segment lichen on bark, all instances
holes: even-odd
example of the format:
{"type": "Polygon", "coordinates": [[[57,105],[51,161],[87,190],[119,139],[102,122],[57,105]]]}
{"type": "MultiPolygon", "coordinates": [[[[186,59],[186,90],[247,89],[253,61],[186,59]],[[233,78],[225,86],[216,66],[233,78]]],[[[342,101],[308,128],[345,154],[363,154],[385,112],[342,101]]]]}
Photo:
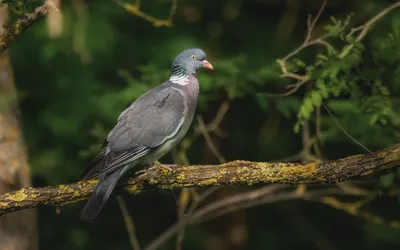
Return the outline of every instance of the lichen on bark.
{"type": "MultiPolygon", "coordinates": [[[[390,170],[400,166],[400,144],[372,153],[356,155],[332,161],[304,163],[278,163],[254,162],[239,160],[219,165],[212,165],[174,166],[171,171],[166,171],[162,168],[155,168],[147,171],[140,175],[123,178],[117,187],[115,193],[124,193],[135,194],[152,189],[173,189],[177,188],[224,185],[241,185],[250,186],[254,184],[265,183],[307,184],[324,183],[329,184],[390,170]]],[[[13,192],[0,194],[0,215],[10,212],[45,205],[50,205],[58,207],[87,199],[97,183],[96,179],[69,184],[38,188],[29,187],[13,192]]]]}

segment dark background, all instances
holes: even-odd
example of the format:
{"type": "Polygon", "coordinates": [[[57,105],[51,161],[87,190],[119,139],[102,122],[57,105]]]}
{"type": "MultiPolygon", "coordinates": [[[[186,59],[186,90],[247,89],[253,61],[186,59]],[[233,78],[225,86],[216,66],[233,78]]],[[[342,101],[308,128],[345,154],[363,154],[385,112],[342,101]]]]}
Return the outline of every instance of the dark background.
{"type": "MultiPolygon", "coordinates": [[[[103,139],[112,128],[120,112],[145,91],[167,80],[172,59],[183,49],[198,47],[206,51],[209,60],[214,66],[214,73],[204,69],[198,73],[201,87],[197,112],[208,123],[213,119],[221,103],[231,95],[230,107],[221,125],[229,134],[226,138],[213,137],[220,151],[229,160],[273,161],[296,154],[302,149],[301,134],[293,132],[297,113],[304,98],[305,88],[288,97],[270,98],[258,93],[283,93],[290,80],[280,78],[281,72],[276,60],[295,49],[305,38],[307,14],[318,12],[320,1],[273,0],[194,1],[190,0],[179,1],[172,27],[154,27],[150,22],[129,13],[113,1],[94,1],[72,0],[62,2],[62,36],[55,38],[49,37],[48,21],[39,22],[25,32],[9,49],[19,96],[24,135],[28,148],[34,187],[76,182],[92,158],[99,151],[103,139]]],[[[378,249],[400,249],[400,229],[386,224],[378,224],[316,202],[304,201],[287,201],[255,207],[224,216],[202,224],[187,227],[182,249],[378,249]]],[[[364,40],[363,67],[380,69],[379,76],[390,89],[390,101],[395,117],[387,125],[367,122],[374,113],[359,112],[361,99],[354,101],[348,94],[332,97],[332,112],[351,135],[371,150],[376,150],[398,142],[399,129],[392,125],[399,121],[397,116],[400,72],[398,67],[399,47],[387,52],[395,58],[388,64],[379,46],[391,33],[400,31],[400,12],[395,10],[379,22],[364,40]]],[[[60,215],[51,207],[39,207],[39,229],[40,249],[131,249],[121,213],[115,198],[111,198],[98,218],[92,223],[79,221],[79,213],[84,203],[73,204],[62,207],[60,215]]],[[[145,245],[177,221],[177,191],[153,191],[134,196],[124,196],[134,221],[140,243],[145,245]]],[[[348,14],[354,13],[350,26],[360,25],[393,2],[372,0],[348,1],[331,0],[315,29],[315,34],[322,34],[332,15],[343,20],[348,14]]],[[[326,160],[365,152],[339,130],[328,114],[322,117],[324,146],[322,150],[326,160]]],[[[397,197],[379,197],[367,208],[385,218],[392,220],[400,219],[397,197]]],[[[198,138],[187,151],[189,162],[193,164],[218,164],[217,160],[210,152],[203,138],[198,138]]],[[[171,1],[150,0],[142,2],[142,9],[147,13],[160,18],[167,18],[171,1]]],[[[302,52],[298,57],[312,63],[318,50],[313,47],[302,52]]],[[[247,188],[241,187],[224,187],[211,200],[247,188]]],[[[170,241],[161,249],[174,249],[175,241],[170,241]]],[[[160,161],[170,164],[174,159],[168,155],[160,161]]],[[[193,133],[193,125],[186,138],[190,139],[193,133]]]]}

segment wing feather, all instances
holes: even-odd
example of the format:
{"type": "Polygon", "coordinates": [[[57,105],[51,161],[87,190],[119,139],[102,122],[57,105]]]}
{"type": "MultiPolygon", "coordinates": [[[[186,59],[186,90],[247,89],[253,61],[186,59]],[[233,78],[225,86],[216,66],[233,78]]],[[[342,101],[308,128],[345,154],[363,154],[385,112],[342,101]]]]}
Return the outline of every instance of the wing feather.
{"type": "Polygon", "coordinates": [[[154,149],[161,145],[167,140],[173,137],[180,129],[184,121],[187,110],[185,99],[181,93],[172,87],[170,82],[167,82],[154,88],[140,97],[118,116],[118,122],[108,136],[101,151],[95,158],[97,162],[85,176],[85,178],[93,178],[104,172],[111,172],[118,168],[138,159],[144,156],[154,149]]]}

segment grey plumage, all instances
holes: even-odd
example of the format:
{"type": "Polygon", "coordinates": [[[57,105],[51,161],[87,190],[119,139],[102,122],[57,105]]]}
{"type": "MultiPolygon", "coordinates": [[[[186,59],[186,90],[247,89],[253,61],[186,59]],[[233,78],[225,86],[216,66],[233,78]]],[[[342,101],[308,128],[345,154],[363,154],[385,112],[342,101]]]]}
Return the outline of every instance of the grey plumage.
{"type": "Polygon", "coordinates": [[[97,216],[108,199],[119,179],[131,168],[138,164],[145,165],[150,164],[160,158],[179,142],[186,133],[193,119],[196,107],[199,88],[195,72],[202,67],[213,68],[207,61],[205,53],[199,49],[190,49],[182,52],[175,59],[172,65],[170,79],[162,84],[152,89],[141,96],[120,114],[116,125],[106,138],[101,151],[93,160],[83,178],[85,180],[99,177],[99,182],[90,198],[81,213],[81,218],[85,220],[92,220],[97,216]]]}

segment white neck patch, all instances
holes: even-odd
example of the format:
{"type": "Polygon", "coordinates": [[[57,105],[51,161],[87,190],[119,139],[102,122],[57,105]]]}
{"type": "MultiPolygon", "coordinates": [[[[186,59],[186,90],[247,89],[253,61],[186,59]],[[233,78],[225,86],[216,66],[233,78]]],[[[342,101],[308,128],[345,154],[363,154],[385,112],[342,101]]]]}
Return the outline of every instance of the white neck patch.
{"type": "Polygon", "coordinates": [[[175,75],[171,76],[169,80],[173,83],[176,84],[183,85],[187,85],[189,82],[189,77],[185,75],[179,76],[173,76],[175,75]]]}

